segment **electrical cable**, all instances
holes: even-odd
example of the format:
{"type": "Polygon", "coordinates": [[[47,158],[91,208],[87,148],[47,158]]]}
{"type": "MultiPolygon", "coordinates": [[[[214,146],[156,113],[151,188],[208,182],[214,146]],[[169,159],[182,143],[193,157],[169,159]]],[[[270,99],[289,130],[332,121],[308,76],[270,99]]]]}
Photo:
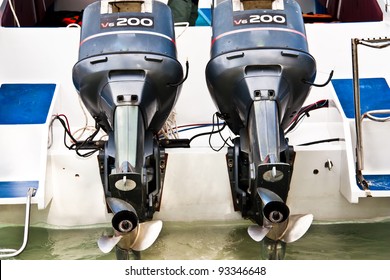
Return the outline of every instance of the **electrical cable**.
{"type": "Polygon", "coordinates": [[[196,135],[191,138],[190,139],[189,141],[190,143],[195,139],[201,136],[204,136],[218,133],[222,131],[226,126],[226,123],[223,123],[222,129],[221,127],[220,129],[215,131],[213,130],[210,132],[208,132],[200,133],[196,135]]]}
{"type": "Polygon", "coordinates": [[[301,144],[296,145],[298,146],[307,146],[317,144],[331,142],[345,141],[345,139],[341,138],[328,138],[330,139],[326,139],[314,141],[301,144]]]}
{"type": "Polygon", "coordinates": [[[224,139],[221,133],[225,128],[227,126],[226,122],[224,122],[220,124],[218,121],[219,118],[223,119],[220,114],[216,113],[214,114],[213,115],[212,126],[212,130],[209,132],[200,133],[194,136],[189,140],[189,144],[195,139],[201,136],[204,136],[209,135],[209,145],[211,149],[215,151],[220,151],[224,146],[225,148],[226,145],[231,146],[227,143],[230,139],[231,141],[230,137],[226,139],[224,139]],[[217,149],[213,147],[213,146],[211,143],[211,137],[213,134],[217,134],[218,133],[219,134],[224,143],[223,144],[220,148],[217,149]],[[217,127],[219,128],[216,130],[214,130],[216,126],[217,127]],[[222,124],[222,127],[219,126],[222,124]]]}
{"type": "Polygon", "coordinates": [[[66,116],[62,114],[59,114],[54,116],[51,123],[50,122],[51,130],[52,132],[52,125],[54,121],[54,120],[58,120],[60,122],[64,129],[64,136],[63,138],[64,146],[70,150],[74,150],[78,156],[83,157],[88,157],[92,155],[96,152],[99,151],[100,147],[92,148],[90,148],[90,144],[96,144],[93,140],[100,130],[100,126],[97,122],[96,125],[96,130],[89,136],[84,140],[83,141],[79,141],[75,138],[74,137],[70,131],[70,128],[68,120],[66,116]],[[90,149],[91,151],[84,153],[80,153],[81,148],[82,149],[90,149]],[[67,145],[67,137],[69,137],[72,143],[71,145],[67,145]]]}
{"type": "Polygon", "coordinates": [[[333,76],[334,72],[334,71],[333,69],[330,73],[328,78],[326,82],[322,84],[316,84],[312,82],[310,82],[304,79],[302,79],[302,82],[309,85],[317,87],[324,87],[329,84],[333,76]]]}
{"type": "Polygon", "coordinates": [[[19,20],[16,14],[16,12],[14,8],[14,3],[13,5],[12,0],[8,0],[8,3],[11,11],[13,15],[15,21],[18,27],[21,27],[19,20]]]}
{"type": "Polygon", "coordinates": [[[285,131],[285,134],[287,134],[293,130],[304,117],[310,117],[309,112],[314,110],[326,107],[329,107],[329,100],[325,99],[327,100],[321,100],[306,106],[302,107],[299,111],[294,117],[291,121],[288,127],[285,131]]]}
{"type": "MultiPolygon", "coordinates": [[[[209,145],[212,150],[218,152],[223,149],[226,145],[230,147],[232,146],[228,144],[229,139],[231,142],[231,137],[228,137],[226,140],[221,133],[223,129],[221,130],[219,130],[218,134],[219,132],[220,137],[223,141],[223,145],[219,148],[218,149],[214,148],[212,144],[211,143],[211,138],[212,134],[209,135],[209,145]]],[[[219,118],[223,118],[217,113],[216,112],[213,116],[213,127],[212,131],[214,131],[215,123],[215,116],[216,118],[216,124],[219,129],[219,118]]],[[[224,125],[226,125],[225,121],[223,124],[224,125]]]]}
{"type": "Polygon", "coordinates": [[[181,85],[187,80],[189,72],[189,62],[187,58],[186,63],[186,70],[185,75],[183,79],[177,83],[168,83],[167,85],[172,87],[176,87],[181,85]]]}

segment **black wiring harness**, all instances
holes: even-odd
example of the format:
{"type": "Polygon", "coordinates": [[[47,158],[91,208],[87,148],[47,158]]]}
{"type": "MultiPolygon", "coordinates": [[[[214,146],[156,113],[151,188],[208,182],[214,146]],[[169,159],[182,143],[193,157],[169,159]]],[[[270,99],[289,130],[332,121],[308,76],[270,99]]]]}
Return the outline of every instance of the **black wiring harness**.
{"type": "Polygon", "coordinates": [[[213,114],[212,121],[212,130],[209,132],[201,133],[196,135],[192,137],[189,141],[191,144],[191,141],[198,137],[202,136],[209,135],[209,139],[208,142],[211,149],[217,152],[221,150],[226,146],[232,147],[231,146],[228,142],[230,140],[231,142],[231,138],[229,136],[226,140],[223,136],[221,132],[225,129],[226,125],[226,122],[221,123],[220,124],[219,119],[224,120],[223,115],[217,112],[213,114]],[[223,144],[222,146],[218,148],[214,148],[211,142],[212,136],[213,134],[217,134],[218,133],[219,134],[221,139],[223,140],[223,144]]]}
{"type": "Polygon", "coordinates": [[[194,125],[194,127],[185,129],[185,130],[197,128],[201,128],[207,126],[212,126],[212,130],[208,132],[200,133],[195,135],[189,139],[159,139],[160,146],[164,148],[189,148],[192,141],[197,138],[203,136],[209,136],[209,145],[211,149],[217,152],[221,150],[226,146],[232,146],[227,142],[232,139],[229,137],[225,139],[221,133],[227,126],[226,122],[221,122],[218,120],[224,120],[223,115],[217,112],[213,114],[212,123],[210,124],[202,124],[194,125]],[[216,134],[218,133],[223,141],[223,145],[219,148],[215,148],[211,143],[212,135],[216,134]]]}
{"type": "Polygon", "coordinates": [[[308,117],[310,116],[309,112],[314,110],[326,107],[329,107],[329,100],[327,100],[323,99],[325,100],[320,100],[316,102],[306,106],[302,107],[295,116],[290,123],[288,127],[285,131],[285,134],[287,134],[297,127],[296,126],[300,123],[300,122],[303,118],[308,117]]]}
{"type": "MultiPolygon", "coordinates": [[[[289,127],[285,130],[285,134],[287,134],[297,127],[296,126],[301,122],[301,120],[305,117],[310,117],[310,116],[309,112],[318,109],[322,108],[329,107],[329,100],[320,100],[316,102],[306,106],[302,107],[299,112],[298,112],[290,123],[289,127]]],[[[328,138],[330,139],[325,139],[304,143],[296,145],[299,146],[306,146],[318,144],[323,143],[336,142],[343,141],[346,139],[340,138],[328,138]]]]}
{"type": "MultiPolygon", "coordinates": [[[[211,131],[197,134],[189,139],[159,139],[159,146],[165,148],[189,148],[192,141],[197,138],[203,136],[209,136],[208,142],[211,149],[217,152],[227,146],[232,147],[229,141],[232,141],[231,137],[226,138],[222,135],[222,131],[226,128],[227,125],[222,114],[215,112],[213,115],[211,124],[194,125],[191,129],[204,127],[207,126],[212,126],[211,131]],[[220,137],[224,143],[216,149],[211,142],[213,134],[219,134],[220,137]]],[[[98,140],[93,140],[100,131],[100,125],[96,123],[94,132],[84,140],[80,141],[74,138],[71,132],[68,120],[64,114],[54,115],[50,125],[56,120],[60,122],[64,129],[64,137],[63,141],[65,146],[70,150],[74,150],[79,157],[88,157],[92,155],[96,152],[103,149],[106,141],[98,140]],[[67,137],[69,137],[72,143],[71,145],[67,145],[67,137]],[[79,150],[90,150],[82,154],[79,150]]],[[[311,116],[308,112],[322,108],[329,107],[329,100],[324,99],[308,105],[301,108],[291,121],[288,127],[285,131],[286,135],[296,128],[303,118],[311,116]]],[[[339,141],[343,139],[336,138],[338,139],[330,139],[312,142],[300,145],[308,145],[326,142],[339,141]]]]}
{"type": "Polygon", "coordinates": [[[97,122],[95,125],[95,131],[89,136],[85,140],[79,141],[73,137],[72,133],[71,133],[69,124],[68,120],[66,116],[62,114],[58,115],[55,115],[51,121],[51,125],[57,119],[62,125],[64,129],[64,137],[63,141],[65,146],[70,150],[74,150],[78,156],[86,158],[92,155],[96,152],[104,148],[105,142],[103,141],[99,141],[93,140],[100,131],[100,126],[97,122]],[[72,143],[71,145],[67,145],[67,137],[69,137],[72,143]],[[80,150],[90,150],[90,151],[83,153],[80,152],[80,150]]]}

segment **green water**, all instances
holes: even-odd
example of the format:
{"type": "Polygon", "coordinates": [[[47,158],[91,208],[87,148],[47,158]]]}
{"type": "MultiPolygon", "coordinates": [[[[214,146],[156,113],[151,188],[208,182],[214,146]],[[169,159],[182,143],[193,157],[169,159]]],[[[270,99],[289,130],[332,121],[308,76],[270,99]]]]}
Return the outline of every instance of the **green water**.
{"type": "MultiPolygon", "coordinates": [[[[154,245],[142,253],[142,258],[152,260],[186,260],[191,259],[202,260],[206,259],[223,260],[252,260],[261,259],[260,250],[262,245],[251,240],[246,231],[247,223],[219,223],[215,224],[207,223],[165,223],[162,232],[154,245]]],[[[285,259],[296,260],[390,260],[390,222],[381,222],[377,223],[364,223],[330,224],[325,225],[313,224],[306,235],[295,243],[288,244],[285,259]]],[[[79,259],[98,260],[112,260],[116,258],[114,252],[107,254],[101,253],[96,244],[97,239],[103,234],[111,234],[111,229],[107,227],[76,229],[51,229],[39,227],[31,227],[28,244],[24,252],[14,259],[31,260],[75,260],[79,259]]],[[[23,227],[0,227],[0,248],[19,248],[23,238],[23,227]]]]}

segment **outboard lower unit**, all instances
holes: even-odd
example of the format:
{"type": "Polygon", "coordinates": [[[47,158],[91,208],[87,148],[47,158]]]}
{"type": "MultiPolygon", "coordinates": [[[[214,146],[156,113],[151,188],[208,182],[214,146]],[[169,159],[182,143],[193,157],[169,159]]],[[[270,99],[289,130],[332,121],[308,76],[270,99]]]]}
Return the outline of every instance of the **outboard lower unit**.
{"type": "Polygon", "coordinates": [[[115,236],[102,238],[99,242],[99,247],[106,253],[116,246],[118,258],[127,258],[127,252],[143,250],[152,244],[161,229],[161,223],[150,225],[154,212],[159,209],[166,157],[163,149],[159,147],[157,134],[169,116],[178,97],[183,76],[183,69],[177,58],[173,21],[170,8],[161,2],[149,0],[131,1],[99,1],[90,5],[84,10],[79,51],[79,60],[73,68],[73,81],[83,102],[99,126],[108,134],[109,138],[103,150],[98,157],[102,180],[109,209],[114,213],[113,224],[115,236]],[[132,238],[118,238],[133,236],[138,240],[126,240],[132,238]],[[148,242],[143,242],[140,237],[148,242]]]}
{"type": "Polygon", "coordinates": [[[286,203],[289,191],[294,161],[294,150],[288,144],[284,131],[302,106],[309,92],[316,75],[316,66],[314,58],[309,54],[304,25],[300,7],[295,1],[262,1],[216,0],[213,12],[213,31],[211,49],[211,58],[206,69],[206,79],[211,96],[219,111],[232,132],[240,136],[234,139],[234,147],[228,149],[227,163],[235,209],[241,212],[243,217],[253,220],[257,225],[249,227],[248,231],[252,238],[260,242],[265,236],[271,249],[267,258],[282,258],[285,242],[292,242],[300,238],[309,228],[313,219],[313,215],[290,215],[290,211],[286,203]]]}

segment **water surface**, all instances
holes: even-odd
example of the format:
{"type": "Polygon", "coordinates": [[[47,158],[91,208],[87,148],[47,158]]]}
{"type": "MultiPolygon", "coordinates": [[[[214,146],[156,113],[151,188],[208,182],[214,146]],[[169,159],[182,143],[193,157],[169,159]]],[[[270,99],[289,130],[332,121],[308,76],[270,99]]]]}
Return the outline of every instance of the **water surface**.
{"type": "MultiPolygon", "coordinates": [[[[261,244],[251,240],[246,231],[248,223],[206,223],[202,222],[190,223],[183,223],[165,222],[161,234],[154,245],[142,253],[142,258],[152,260],[206,260],[261,260],[261,244]]],[[[296,242],[287,245],[285,260],[390,260],[390,222],[377,222],[375,223],[318,224],[313,224],[305,236],[296,242]]],[[[104,254],[98,248],[96,242],[101,235],[112,233],[111,228],[107,226],[74,229],[55,229],[40,227],[31,227],[28,244],[24,252],[14,259],[31,260],[109,260],[115,259],[115,252],[104,254]]],[[[19,248],[23,238],[23,227],[0,227],[0,248],[19,248]]]]}

